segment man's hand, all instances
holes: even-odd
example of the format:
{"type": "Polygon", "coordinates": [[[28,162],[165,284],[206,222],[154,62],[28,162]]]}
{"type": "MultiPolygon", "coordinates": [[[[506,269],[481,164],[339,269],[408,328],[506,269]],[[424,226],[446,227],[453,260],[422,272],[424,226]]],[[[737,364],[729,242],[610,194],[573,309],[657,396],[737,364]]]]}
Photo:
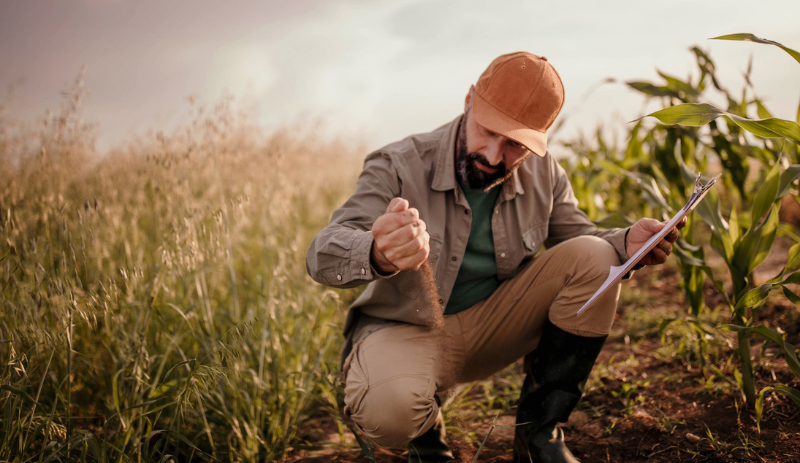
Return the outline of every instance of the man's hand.
{"type": "MultiPolygon", "coordinates": [[[[647,241],[651,237],[663,229],[666,223],[649,218],[644,218],[635,223],[631,228],[627,235],[626,246],[626,250],[629,256],[635,254],[647,241]]],[[[683,228],[686,223],[685,217],[649,252],[643,257],[639,264],[646,265],[656,265],[664,263],[672,251],[673,244],[677,239],[679,235],[678,230],[683,228]]]]}
{"type": "Polygon", "coordinates": [[[418,270],[426,260],[430,252],[429,238],[424,221],[420,220],[418,210],[414,208],[410,208],[407,200],[398,197],[391,201],[385,213],[376,220],[372,227],[373,241],[371,259],[374,267],[382,273],[390,273],[400,270],[418,270]]]}

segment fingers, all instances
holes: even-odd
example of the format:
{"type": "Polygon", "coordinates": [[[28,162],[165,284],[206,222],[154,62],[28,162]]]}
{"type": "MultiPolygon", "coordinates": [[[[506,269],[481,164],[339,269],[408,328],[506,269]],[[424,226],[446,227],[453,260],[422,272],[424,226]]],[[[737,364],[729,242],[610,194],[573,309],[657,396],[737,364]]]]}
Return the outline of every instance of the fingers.
{"type": "Polygon", "coordinates": [[[385,235],[382,243],[387,249],[403,246],[423,235],[427,241],[427,228],[425,222],[421,220],[415,220],[417,221],[405,225],[385,235]]]}
{"type": "Polygon", "coordinates": [[[408,209],[409,205],[408,201],[400,197],[396,197],[391,200],[387,208],[386,213],[396,212],[400,212],[404,210],[408,209]]]}
{"type": "Polygon", "coordinates": [[[417,270],[427,258],[430,252],[429,241],[429,235],[425,233],[400,246],[388,249],[385,255],[395,266],[402,270],[417,270]]]}
{"type": "Polygon", "coordinates": [[[659,231],[663,228],[665,224],[655,219],[649,218],[643,218],[638,222],[642,228],[648,231],[655,233],[659,231]]]}
{"type": "Polygon", "coordinates": [[[656,265],[664,263],[667,260],[669,253],[665,252],[661,247],[658,246],[653,248],[650,252],[647,257],[649,261],[646,265],[656,265]]]}

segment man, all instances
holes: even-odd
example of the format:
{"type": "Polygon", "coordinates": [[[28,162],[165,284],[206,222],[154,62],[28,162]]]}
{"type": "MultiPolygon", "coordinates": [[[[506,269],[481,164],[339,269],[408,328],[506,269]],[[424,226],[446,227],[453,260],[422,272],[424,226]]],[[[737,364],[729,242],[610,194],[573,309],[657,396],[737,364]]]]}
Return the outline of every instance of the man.
{"type": "MultiPolygon", "coordinates": [[[[598,230],[579,209],[564,169],[547,153],[547,133],[564,104],[564,90],[560,77],[546,58],[523,52],[503,55],[494,60],[466,95],[463,115],[433,132],[412,136],[371,153],[366,159],[354,194],[332,216],[331,223],[312,241],[307,254],[307,272],[321,284],[344,288],[370,283],[348,312],[342,366],[346,381],[343,414],[370,439],[383,446],[409,444],[409,461],[443,461],[453,458],[444,440],[439,396],[455,384],[484,378],[525,356],[526,376],[518,405],[514,450],[517,461],[578,462],[565,445],[558,422],[565,422],[581,396],[584,385],[613,323],[620,285],[607,292],[579,316],[575,313],[607,278],[609,266],[623,262],[665,225],[647,218],[626,229],[598,230]],[[435,291],[425,288],[424,263],[435,277],[435,291]],[[436,325],[433,307],[444,307],[444,322],[436,325]],[[533,258],[544,244],[547,251],[533,258]]],[[[641,263],[664,263],[679,232],[673,230],[641,263]]]]}

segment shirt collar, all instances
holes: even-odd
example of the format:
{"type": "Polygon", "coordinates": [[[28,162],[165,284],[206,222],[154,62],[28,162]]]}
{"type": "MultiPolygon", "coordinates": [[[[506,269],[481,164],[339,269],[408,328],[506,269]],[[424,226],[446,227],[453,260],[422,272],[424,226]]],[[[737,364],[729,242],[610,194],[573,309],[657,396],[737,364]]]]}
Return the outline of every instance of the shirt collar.
{"type": "MultiPolygon", "coordinates": [[[[445,127],[445,133],[441,140],[436,153],[436,160],[435,171],[431,183],[431,189],[438,191],[456,190],[455,163],[455,144],[458,132],[459,125],[464,114],[457,117],[445,127]]],[[[504,200],[511,200],[518,194],[523,195],[525,193],[518,175],[519,168],[512,175],[502,186],[502,194],[504,200]]]]}

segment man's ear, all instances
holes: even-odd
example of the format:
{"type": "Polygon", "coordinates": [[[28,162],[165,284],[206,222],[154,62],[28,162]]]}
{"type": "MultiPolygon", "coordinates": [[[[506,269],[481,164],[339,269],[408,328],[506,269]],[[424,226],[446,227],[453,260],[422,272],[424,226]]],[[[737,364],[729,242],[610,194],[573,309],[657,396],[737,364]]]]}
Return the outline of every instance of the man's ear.
{"type": "Polygon", "coordinates": [[[465,113],[471,102],[475,89],[474,85],[471,85],[469,90],[465,98],[464,111],[465,113]]]}

